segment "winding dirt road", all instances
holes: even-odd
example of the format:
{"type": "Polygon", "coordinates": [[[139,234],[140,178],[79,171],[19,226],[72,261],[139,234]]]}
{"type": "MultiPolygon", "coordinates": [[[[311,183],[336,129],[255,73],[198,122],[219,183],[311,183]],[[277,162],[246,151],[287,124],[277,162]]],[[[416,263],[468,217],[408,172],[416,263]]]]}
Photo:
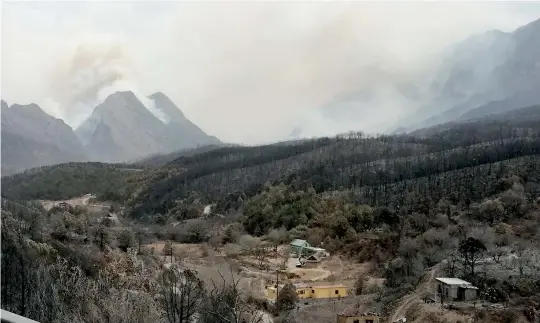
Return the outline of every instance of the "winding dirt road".
{"type": "Polygon", "coordinates": [[[422,297],[429,292],[438,269],[441,264],[437,264],[429,269],[429,271],[424,276],[421,283],[416,287],[415,291],[411,293],[406,295],[401,299],[400,304],[394,311],[393,315],[390,316],[390,323],[394,322],[403,317],[404,317],[408,309],[414,304],[419,301],[422,301],[422,297]]]}

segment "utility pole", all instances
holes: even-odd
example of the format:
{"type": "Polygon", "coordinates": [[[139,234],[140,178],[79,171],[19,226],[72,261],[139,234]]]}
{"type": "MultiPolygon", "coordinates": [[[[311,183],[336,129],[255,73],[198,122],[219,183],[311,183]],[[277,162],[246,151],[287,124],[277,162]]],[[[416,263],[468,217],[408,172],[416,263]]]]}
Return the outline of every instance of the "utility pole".
{"type": "Polygon", "coordinates": [[[276,310],[279,315],[279,300],[278,302],[279,296],[279,267],[276,271],[276,310]]]}

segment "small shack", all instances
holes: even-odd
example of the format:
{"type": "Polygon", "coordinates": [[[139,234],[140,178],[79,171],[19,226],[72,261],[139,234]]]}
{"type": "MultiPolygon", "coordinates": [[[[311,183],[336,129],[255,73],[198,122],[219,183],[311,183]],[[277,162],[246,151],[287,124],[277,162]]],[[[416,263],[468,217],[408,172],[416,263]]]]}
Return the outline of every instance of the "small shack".
{"type": "Polygon", "coordinates": [[[329,252],[325,249],[317,247],[311,247],[307,249],[320,259],[322,259],[330,256],[329,252]]]}
{"type": "Polygon", "coordinates": [[[444,300],[461,301],[472,301],[477,299],[478,295],[478,288],[472,285],[471,283],[458,278],[453,278],[442,277],[436,278],[437,284],[437,292],[444,300]]]}
{"type": "Polygon", "coordinates": [[[305,261],[305,267],[308,268],[317,268],[321,260],[318,256],[314,255],[310,255],[305,261]]]}
{"type": "Polygon", "coordinates": [[[306,249],[311,248],[310,244],[305,240],[299,239],[295,239],[290,244],[290,248],[292,253],[293,252],[299,257],[301,256],[300,253],[306,254],[308,250],[306,249]]]}

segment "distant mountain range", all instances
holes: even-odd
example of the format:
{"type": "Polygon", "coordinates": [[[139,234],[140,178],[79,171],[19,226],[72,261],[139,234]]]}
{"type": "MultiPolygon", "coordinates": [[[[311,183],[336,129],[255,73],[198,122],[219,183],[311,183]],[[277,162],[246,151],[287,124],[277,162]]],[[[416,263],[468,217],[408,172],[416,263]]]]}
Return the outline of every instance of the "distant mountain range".
{"type": "Polygon", "coordinates": [[[160,92],[148,96],[153,104],[154,114],[130,91],[114,93],[94,109],[92,113],[75,131],[63,121],[46,114],[37,104],[23,105],[14,104],[10,107],[3,100],[1,113],[2,125],[1,131],[2,163],[2,175],[7,175],[35,167],[73,161],[95,161],[118,162],[131,161],[155,154],[166,153],[209,145],[221,145],[220,140],[207,134],[186,118],[177,106],[166,96],[160,92]]]}
{"type": "Polygon", "coordinates": [[[443,62],[437,71],[429,90],[430,98],[417,110],[402,120],[398,126],[401,132],[427,127],[446,122],[458,120],[462,121],[508,111],[515,109],[540,103],[540,18],[510,33],[506,33],[499,31],[490,31],[483,34],[474,36],[449,48],[444,57],[443,62]]]}
{"type": "MultiPolygon", "coordinates": [[[[435,58],[438,63],[417,74],[410,74],[404,79],[400,73],[394,74],[376,66],[365,72],[373,77],[371,84],[358,90],[338,95],[317,110],[318,121],[326,131],[335,133],[353,130],[400,133],[404,133],[442,123],[454,121],[463,121],[540,103],[540,18],[512,32],[507,33],[495,30],[472,36],[465,40],[449,46],[435,58]],[[380,114],[386,111],[388,117],[398,111],[409,111],[388,128],[388,120],[380,114]],[[387,129],[383,128],[385,122],[387,129]]],[[[301,121],[291,133],[289,139],[309,135],[309,121],[301,121]]]]}
{"type": "MultiPolygon", "coordinates": [[[[491,31],[471,37],[447,48],[441,55],[440,63],[429,75],[423,78],[404,79],[402,74],[388,71],[381,67],[367,68],[366,73],[374,76],[370,86],[337,96],[318,110],[317,119],[300,121],[286,139],[296,140],[310,135],[310,126],[325,128],[325,131],[343,132],[349,130],[365,131],[364,126],[382,132],[404,133],[448,122],[461,122],[507,112],[518,108],[540,104],[540,18],[512,32],[491,31]],[[401,107],[416,107],[390,129],[381,129],[385,116],[380,116],[380,111],[396,111],[401,107]]],[[[218,138],[208,135],[184,116],[180,109],[163,93],[158,92],[147,97],[153,106],[146,106],[130,91],[114,93],[94,109],[91,115],[75,131],[62,121],[47,114],[35,104],[9,106],[2,100],[1,119],[2,176],[34,167],[72,161],[100,161],[113,162],[140,161],[149,156],[154,156],[143,163],[155,164],[186,154],[186,149],[223,145],[218,138]]]]}

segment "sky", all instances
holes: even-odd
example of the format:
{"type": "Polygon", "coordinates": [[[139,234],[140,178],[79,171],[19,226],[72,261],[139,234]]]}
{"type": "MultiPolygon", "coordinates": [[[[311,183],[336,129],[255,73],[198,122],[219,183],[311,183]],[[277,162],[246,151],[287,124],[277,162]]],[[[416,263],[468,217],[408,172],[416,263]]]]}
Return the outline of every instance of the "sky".
{"type": "Polygon", "coordinates": [[[418,77],[428,68],[429,57],[455,42],[491,29],[510,31],[540,17],[540,2],[299,2],[291,1],[179,2],[77,1],[47,2],[37,1],[15,2],[5,1],[2,8],[1,97],[10,104],[37,103],[50,114],[63,119],[75,129],[106,96],[118,90],[133,90],[140,99],[157,91],[165,93],[177,104],[187,117],[208,133],[228,142],[252,144],[283,140],[296,126],[311,128],[311,136],[328,133],[324,115],[318,112],[334,99],[348,93],[370,89],[379,93],[378,105],[365,113],[365,122],[350,122],[330,131],[362,130],[373,133],[413,109],[392,98],[383,84],[418,77]]]}

